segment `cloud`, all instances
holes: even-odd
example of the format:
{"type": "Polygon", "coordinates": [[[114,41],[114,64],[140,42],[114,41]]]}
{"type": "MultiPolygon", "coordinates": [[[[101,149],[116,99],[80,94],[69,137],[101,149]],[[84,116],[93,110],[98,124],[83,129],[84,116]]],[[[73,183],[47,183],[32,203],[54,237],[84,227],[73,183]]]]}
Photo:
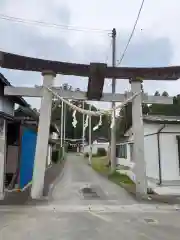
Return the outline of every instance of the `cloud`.
{"type": "MultiPolygon", "coordinates": [[[[123,67],[124,66],[145,67],[155,67],[159,66],[160,67],[170,65],[173,54],[173,50],[169,39],[164,37],[155,38],[148,35],[142,35],[137,38],[133,39],[133,40],[130,44],[128,49],[122,62],[123,67]]],[[[122,45],[125,45],[127,41],[123,40],[124,44],[119,44],[119,49],[123,49],[122,45]]],[[[119,38],[119,42],[121,41],[119,38]]],[[[118,51],[121,52],[123,51],[118,51]]]]}
{"type": "MultiPolygon", "coordinates": [[[[7,51],[39,58],[82,63],[99,62],[106,62],[108,58],[108,64],[111,65],[111,49],[110,47],[111,39],[107,34],[107,32],[102,34],[90,32],[89,33],[72,31],[63,31],[57,28],[52,28],[23,24],[13,23],[6,21],[0,21],[0,31],[2,33],[0,40],[0,46],[7,51]]],[[[122,63],[125,66],[166,66],[170,64],[173,57],[173,48],[170,39],[166,36],[156,36],[143,30],[135,34],[122,63]]],[[[32,1],[25,1],[17,0],[14,4],[10,1],[0,3],[0,6],[4,13],[12,16],[23,17],[27,19],[31,19],[42,20],[48,22],[55,22],[66,25],[71,24],[74,17],[75,8],[69,5],[64,4],[60,1],[54,0],[50,2],[48,0],[32,1]],[[43,8],[39,7],[43,2],[43,8]],[[35,5],[36,2],[39,6],[35,5]]],[[[18,71],[13,71],[2,69],[2,72],[13,85],[23,85],[30,86],[42,84],[42,78],[40,73],[34,73],[18,71]]],[[[81,79],[77,77],[67,76],[66,77],[58,76],[55,84],[60,84],[67,82],[73,86],[86,90],[87,86],[87,79],[81,79]]],[[[117,38],[117,60],[121,55],[130,33],[129,29],[122,29],[117,38]]],[[[152,93],[157,89],[161,88],[167,90],[165,84],[148,82],[144,88],[152,93]]],[[[129,87],[128,81],[121,80],[117,80],[117,92],[122,92],[129,87]]],[[[105,91],[110,91],[110,80],[106,82],[105,91]]],[[[40,103],[35,99],[31,99],[30,103],[36,106],[40,103]]],[[[81,17],[83,25],[83,13],[81,17]]],[[[78,5],[82,10],[82,6],[78,5]]]]}

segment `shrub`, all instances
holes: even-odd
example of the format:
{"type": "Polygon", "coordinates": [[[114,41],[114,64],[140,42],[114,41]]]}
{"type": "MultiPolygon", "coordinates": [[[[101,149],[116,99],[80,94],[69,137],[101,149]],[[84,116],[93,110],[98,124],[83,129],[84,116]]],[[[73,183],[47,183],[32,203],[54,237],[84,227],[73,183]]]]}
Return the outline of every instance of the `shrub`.
{"type": "Polygon", "coordinates": [[[63,147],[58,148],[60,149],[56,149],[52,151],[52,161],[53,163],[57,163],[57,162],[62,160],[63,158],[63,147]]]}
{"type": "Polygon", "coordinates": [[[97,154],[92,154],[92,157],[97,157],[97,154]]]}
{"type": "Polygon", "coordinates": [[[103,148],[98,148],[97,151],[97,156],[106,156],[107,154],[106,150],[103,148]]]}
{"type": "Polygon", "coordinates": [[[59,159],[59,151],[57,150],[53,150],[52,153],[52,161],[53,163],[57,163],[59,159]]]}
{"type": "Polygon", "coordinates": [[[89,157],[89,153],[87,151],[85,154],[84,152],[84,157],[87,158],[89,157]]]}
{"type": "MultiPolygon", "coordinates": [[[[87,151],[85,154],[84,152],[84,157],[87,158],[89,157],[89,153],[87,151]]],[[[92,154],[92,157],[97,157],[97,154],[92,154]]]]}
{"type": "Polygon", "coordinates": [[[60,147],[58,151],[59,155],[58,157],[60,161],[61,160],[63,159],[64,147],[60,147]]]}

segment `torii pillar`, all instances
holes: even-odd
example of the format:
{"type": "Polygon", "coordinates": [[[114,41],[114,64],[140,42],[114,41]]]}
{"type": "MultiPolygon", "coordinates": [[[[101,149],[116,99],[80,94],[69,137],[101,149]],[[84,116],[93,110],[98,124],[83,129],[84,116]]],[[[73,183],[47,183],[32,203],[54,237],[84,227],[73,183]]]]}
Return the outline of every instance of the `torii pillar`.
{"type": "MultiPolygon", "coordinates": [[[[146,166],[144,154],[144,129],[143,124],[142,103],[142,98],[141,94],[139,94],[133,99],[132,104],[132,126],[134,142],[133,153],[133,159],[135,163],[135,167],[134,171],[136,180],[136,193],[137,197],[143,196],[147,194],[147,185],[146,170],[146,166]]],[[[137,79],[134,79],[130,80],[131,87],[131,91],[133,94],[140,93],[141,91],[141,85],[142,81],[137,79]]]]}
{"type": "MultiPolygon", "coordinates": [[[[48,148],[49,133],[51,117],[52,97],[52,93],[45,88],[43,90],[43,95],[42,95],[40,112],[38,129],[38,133],[36,147],[34,166],[33,179],[32,183],[31,196],[34,199],[39,199],[43,196],[44,181],[46,165],[46,163],[48,148]]],[[[54,82],[54,79],[56,75],[54,72],[50,71],[44,71],[43,73],[42,71],[43,81],[43,86],[46,87],[52,87],[54,82]]]]}

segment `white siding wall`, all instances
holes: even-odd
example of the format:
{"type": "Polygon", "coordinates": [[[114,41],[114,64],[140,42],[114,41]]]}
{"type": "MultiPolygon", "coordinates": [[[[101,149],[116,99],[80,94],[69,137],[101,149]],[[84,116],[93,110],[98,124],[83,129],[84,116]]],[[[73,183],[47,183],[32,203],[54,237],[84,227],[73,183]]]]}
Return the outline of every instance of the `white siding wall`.
{"type": "MultiPolygon", "coordinates": [[[[161,163],[162,181],[171,181],[171,180],[175,181],[180,180],[179,168],[178,153],[178,149],[177,144],[176,135],[180,134],[180,124],[167,124],[160,134],[160,147],[161,163]],[[168,133],[162,133],[164,132],[170,132],[168,133]]],[[[157,135],[153,135],[151,136],[146,136],[145,139],[145,157],[147,173],[147,176],[155,179],[159,179],[159,172],[158,167],[159,169],[158,156],[157,135]]],[[[146,124],[145,122],[144,126],[144,130],[145,134],[150,134],[156,132],[161,128],[163,127],[163,124],[146,124]]]]}
{"type": "Polygon", "coordinates": [[[10,101],[6,98],[4,96],[0,96],[0,111],[1,111],[12,116],[14,116],[14,103],[10,101]]]}
{"type": "MultiPolygon", "coordinates": [[[[162,177],[162,181],[180,181],[179,161],[178,156],[178,148],[177,144],[176,135],[180,135],[180,124],[167,124],[160,134],[161,165],[162,177]],[[168,131],[170,133],[164,133],[168,131]]],[[[144,140],[145,154],[146,168],[146,172],[147,176],[154,179],[159,180],[159,170],[158,153],[157,134],[156,134],[161,127],[163,127],[163,124],[150,124],[144,123],[144,136],[145,134],[144,140]],[[150,135],[154,133],[156,135],[150,135]]],[[[117,159],[119,164],[127,166],[131,166],[132,162],[130,158],[130,147],[127,147],[128,155],[127,159],[117,159]]],[[[133,136],[129,136],[129,141],[133,141],[133,136]]]]}
{"type": "Polygon", "coordinates": [[[172,180],[180,180],[179,166],[178,155],[178,147],[176,137],[177,134],[169,134],[165,133],[160,135],[161,154],[161,159],[162,175],[162,179],[167,181],[172,180]]]}
{"type": "Polygon", "coordinates": [[[158,149],[157,138],[157,134],[154,135],[146,136],[144,139],[145,157],[146,165],[146,173],[148,177],[153,178],[159,180],[159,172],[158,155],[158,149]]]}

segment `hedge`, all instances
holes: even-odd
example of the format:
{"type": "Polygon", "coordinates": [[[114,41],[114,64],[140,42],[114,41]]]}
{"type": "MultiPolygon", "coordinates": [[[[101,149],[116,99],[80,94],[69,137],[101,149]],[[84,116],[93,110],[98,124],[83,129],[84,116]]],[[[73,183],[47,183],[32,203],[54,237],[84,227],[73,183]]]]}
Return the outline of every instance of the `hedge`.
{"type": "Polygon", "coordinates": [[[63,160],[65,156],[65,147],[59,147],[59,148],[52,151],[52,162],[55,163],[56,163],[63,160]]]}

